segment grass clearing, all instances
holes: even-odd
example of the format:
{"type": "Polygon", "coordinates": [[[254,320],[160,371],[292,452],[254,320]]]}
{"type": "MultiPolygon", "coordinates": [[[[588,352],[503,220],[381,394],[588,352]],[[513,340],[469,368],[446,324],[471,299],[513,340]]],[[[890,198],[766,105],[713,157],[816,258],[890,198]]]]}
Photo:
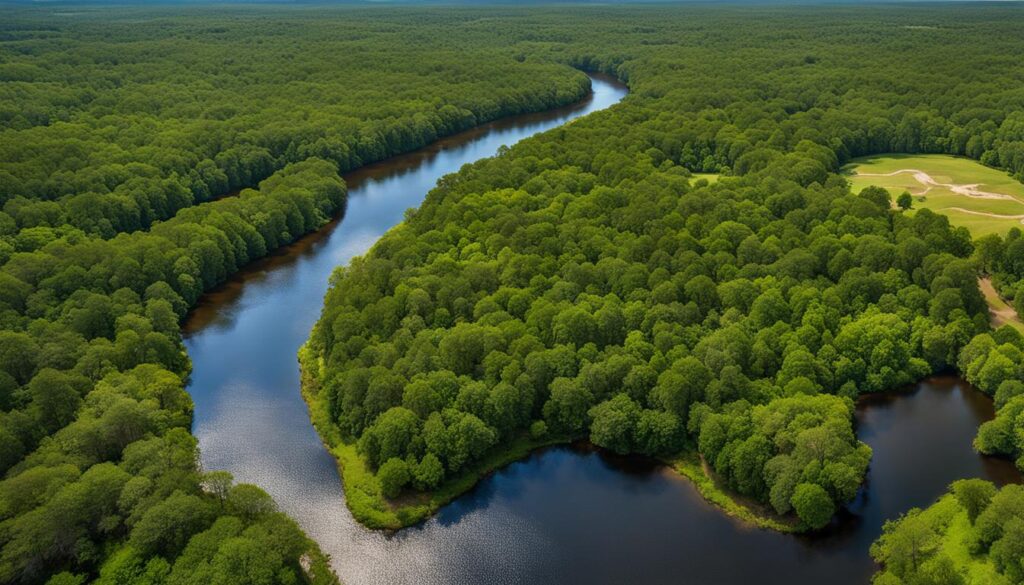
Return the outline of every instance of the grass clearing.
{"type": "Polygon", "coordinates": [[[913,195],[913,206],[910,212],[924,208],[947,215],[954,225],[965,227],[976,237],[995,233],[1003,235],[1012,227],[1024,228],[1024,185],[1003,171],[991,168],[971,159],[944,155],[920,155],[888,154],[857,158],[843,168],[855,193],[872,184],[888,189],[894,198],[905,191],[913,195]]]}
{"type": "Polygon", "coordinates": [[[941,551],[949,557],[967,579],[967,583],[997,583],[1002,582],[995,566],[987,556],[980,556],[972,555],[969,549],[969,538],[972,527],[966,512],[957,505],[952,495],[945,495],[935,506],[949,509],[944,512],[953,515],[947,526],[940,545],[941,551]]]}
{"type": "Polygon", "coordinates": [[[718,182],[720,178],[720,174],[714,173],[692,173],[691,183],[695,183],[697,181],[702,179],[706,180],[710,184],[714,184],[718,182]]]}

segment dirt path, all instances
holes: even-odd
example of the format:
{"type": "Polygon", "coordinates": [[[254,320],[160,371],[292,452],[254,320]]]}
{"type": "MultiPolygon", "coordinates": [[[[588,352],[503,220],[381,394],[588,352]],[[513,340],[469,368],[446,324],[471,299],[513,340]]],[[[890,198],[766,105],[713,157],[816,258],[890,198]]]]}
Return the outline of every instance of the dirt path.
{"type": "Polygon", "coordinates": [[[947,207],[942,210],[952,210],[964,213],[989,217],[1000,219],[1009,219],[1011,220],[1016,219],[1020,220],[1023,225],[1024,223],[1024,214],[1018,215],[1004,215],[967,209],[959,207],[947,207]]]}
{"type": "Polygon", "coordinates": [[[856,173],[855,176],[866,177],[889,177],[907,173],[913,174],[914,179],[926,187],[924,190],[913,195],[925,195],[932,187],[945,187],[957,194],[980,199],[991,199],[1012,200],[1024,203],[1022,200],[1012,195],[985,191],[979,189],[980,184],[963,184],[941,183],[932,178],[928,173],[915,169],[901,169],[888,173],[856,173]]]}
{"type": "Polygon", "coordinates": [[[1008,323],[1024,333],[1024,326],[1018,314],[997,292],[994,288],[989,278],[979,278],[979,286],[989,306],[990,317],[990,321],[993,328],[998,328],[1008,323]]]}

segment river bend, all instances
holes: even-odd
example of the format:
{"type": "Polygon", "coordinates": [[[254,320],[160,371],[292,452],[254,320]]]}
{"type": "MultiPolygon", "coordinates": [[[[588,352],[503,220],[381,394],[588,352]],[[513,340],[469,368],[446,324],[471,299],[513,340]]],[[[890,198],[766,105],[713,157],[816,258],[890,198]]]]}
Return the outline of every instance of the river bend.
{"type": "Polygon", "coordinates": [[[931,378],[903,392],[862,400],[857,411],[858,435],[875,449],[871,470],[858,499],[842,512],[833,529],[813,537],[794,537],[756,529],[734,521],[706,503],[686,481],[653,461],[614,457],[582,446],[547,449],[497,472],[423,524],[391,535],[364,529],[349,515],[334,460],[317,437],[300,394],[296,354],[319,315],[332,269],[365,252],[412,207],[417,207],[439,178],[514,142],[615,104],[628,93],[623,86],[605,78],[593,78],[593,94],[579,104],[553,111],[509,118],[449,137],[421,150],[347,173],[349,193],[345,218],[251,266],[202,299],[185,324],[185,342],[194,365],[189,390],[195,402],[193,431],[199,441],[204,469],[228,469],[238,481],[259,484],[322,546],[345,585],[456,584],[773,584],[866,584],[873,569],[867,550],[885,521],[914,506],[926,506],[952,481],[962,477],[985,477],[1001,483],[1021,480],[1010,462],[980,457],[970,447],[978,425],[994,416],[991,401],[957,377],[931,378]]]}

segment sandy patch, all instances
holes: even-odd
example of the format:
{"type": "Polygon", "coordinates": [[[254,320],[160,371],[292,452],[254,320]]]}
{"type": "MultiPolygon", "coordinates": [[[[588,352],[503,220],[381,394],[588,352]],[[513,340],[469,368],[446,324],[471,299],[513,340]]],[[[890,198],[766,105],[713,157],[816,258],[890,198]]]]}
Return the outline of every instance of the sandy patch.
{"type": "MultiPolygon", "coordinates": [[[[925,186],[924,190],[913,195],[925,195],[932,187],[944,187],[957,194],[979,199],[989,199],[1012,200],[1024,203],[1021,199],[1008,194],[984,191],[979,188],[981,184],[955,184],[938,182],[927,173],[916,169],[902,169],[888,173],[855,173],[860,177],[889,177],[901,174],[911,174],[915,180],[925,186]]],[[[994,214],[993,217],[1003,217],[994,214]]]]}

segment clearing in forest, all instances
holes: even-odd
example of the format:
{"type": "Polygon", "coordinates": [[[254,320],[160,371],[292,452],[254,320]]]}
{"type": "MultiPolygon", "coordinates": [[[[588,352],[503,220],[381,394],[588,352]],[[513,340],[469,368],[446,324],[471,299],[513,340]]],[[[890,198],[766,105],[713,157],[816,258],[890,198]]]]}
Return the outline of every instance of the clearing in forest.
{"type": "Polygon", "coordinates": [[[924,208],[947,215],[954,224],[968,228],[975,237],[996,233],[1003,235],[1013,226],[1024,228],[1024,185],[1006,173],[989,167],[970,159],[945,155],[913,155],[892,154],[857,158],[843,168],[855,193],[870,185],[882,186],[891,192],[894,200],[905,191],[913,196],[912,211],[924,208]]]}
{"type": "Polygon", "coordinates": [[[992,327],[996,329],[1004,325],[1008,324],[1024,333],[1024,326],[1016,310],[1000,296],[993,286],[989,278],[980,278],[979,285],[989,307],[992,327]]]}
{"type": "Polygon", "coordinates": [[[691,181],[695,182],[698,180],[703,179],[707,180],[708,184],[713,184],[718,182],[720,174],[716,173],[696,173],[692,173],[691,181]]]}

